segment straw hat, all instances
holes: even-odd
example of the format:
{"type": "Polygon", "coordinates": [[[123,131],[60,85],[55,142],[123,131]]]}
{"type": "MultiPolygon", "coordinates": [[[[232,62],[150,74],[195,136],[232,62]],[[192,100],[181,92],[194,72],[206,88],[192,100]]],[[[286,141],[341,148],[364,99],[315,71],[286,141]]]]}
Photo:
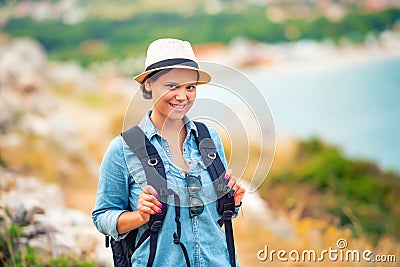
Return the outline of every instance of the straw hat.
{"type": "Polygon", "coordinates": [[[147,52],[145,64],[145,70],[140,74],[132,78],[141,84],[142,84],[147,76],[151,73],[155,71],[170,68],[175,68],[190,69],[198,71],[199,77],[198,84],[204,84],[208,83],[211,79],[211,77],[206,71],[200,70],[192,48],[189,42],[176,39],[164,38],[162,39],[158,39],[152,42],[149,46],[147,52]]]}

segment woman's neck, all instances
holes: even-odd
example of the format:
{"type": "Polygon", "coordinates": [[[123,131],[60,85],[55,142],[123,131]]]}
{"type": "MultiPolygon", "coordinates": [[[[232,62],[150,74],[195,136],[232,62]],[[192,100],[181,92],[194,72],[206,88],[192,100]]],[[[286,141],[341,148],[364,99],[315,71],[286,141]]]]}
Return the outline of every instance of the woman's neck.
{"type": "Polygon", "coordinates": [[[184,123],[183,120],[173,120],[167,118],[167,117],[160,115],[162,114],[157,114],[153,111],[151,115],[150,114],[150,118],[156,128],[162,136],[167,136],[172,134],[178,136],[178,134],[182,131],[184,127],[184,123]]]}
{"type": "Polygon", "coordinates": [[[186,137],[187,132],[183,120],[173,120],[159,116],[162,114],[157,114],[153,112],[150,117],[153,123],[161,135],[168,143],[174,164],[181,169],[186,173],[189,171],[188,166],[183,156],[183,144],[186,137]]]}

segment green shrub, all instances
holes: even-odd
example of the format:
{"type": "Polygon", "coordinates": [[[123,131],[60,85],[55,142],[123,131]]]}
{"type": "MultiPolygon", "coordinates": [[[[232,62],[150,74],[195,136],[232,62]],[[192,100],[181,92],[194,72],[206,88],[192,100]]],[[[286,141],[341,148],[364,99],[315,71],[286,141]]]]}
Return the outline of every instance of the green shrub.
{"type": "Polygon", "coordinates": [[[152,12],[142,12],[126,20],[110,20],[94,18],[74,25],[65,24],[59,20],[36,21],[29,19],[12,19],[5,25],[3,30],[13,36],[20,36],[31,37],[38,40],[45,48],[53,60],[78,60],[84,67],[94,62],[132,57],[143,55],[148,44],[155,39],[165,37],[172,37],[190,40],[193,44],[216,43],[226,44],[238,37],[244,37],[262,42],[275,43],[305,39],[310,39],[320,41],[327,39],[337,42],[344,38],[354,42],[364,42],[365,36],[369,33],[375,34],[394,28],[400,17],[400,9],[385,10],[367,14],[357,10],[345,16],[339,21],[332,21],[325,17],[320,17],[312,20],[300,19],[291,19],[277,23],[270,21],[266,15],[264,8],[250,6],[238,12],[229,10],[213,15],[208,14],[201,10],[190,16],[186,16],[180,13],[152,12]],[[103,49],[90,49],[85,52],[88,39],[103,44],[103,49]],[[289,28],[296,29],[297,36],[286,36],[284,31],[289,28]]]}
{"type": "Polygon", "coordinates": [[[293,166],[282,169],[276,169],[271,172],[266,184],[265,182],[260,191],[262,195],[274,208],[290,210],[300,203],[307,201],[303,216],[309,216],[323,218],[339,218],[340,226],[352,228],[357,235],[364,235],[371,240],[376,241],[383,236],[390,236],[400,241],[400,233],[397,226],[400,225],[400,210],[397,206],[400,201],[400,175],[392,171],[383,172],[376,164],[364,160],[347,158],[338,148],[328,145],[318,138],[312,138],[299,142],[293,166]]]}

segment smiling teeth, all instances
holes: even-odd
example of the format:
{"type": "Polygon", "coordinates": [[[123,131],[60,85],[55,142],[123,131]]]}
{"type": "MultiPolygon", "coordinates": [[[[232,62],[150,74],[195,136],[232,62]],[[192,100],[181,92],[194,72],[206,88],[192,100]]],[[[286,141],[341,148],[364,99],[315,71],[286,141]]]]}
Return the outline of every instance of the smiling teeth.
{"type": "Polygon", "coordinates": [[[186,104],[179,105],[169,104],[175,108],[179,109],[183,109],[186,105],[186,104]]]}

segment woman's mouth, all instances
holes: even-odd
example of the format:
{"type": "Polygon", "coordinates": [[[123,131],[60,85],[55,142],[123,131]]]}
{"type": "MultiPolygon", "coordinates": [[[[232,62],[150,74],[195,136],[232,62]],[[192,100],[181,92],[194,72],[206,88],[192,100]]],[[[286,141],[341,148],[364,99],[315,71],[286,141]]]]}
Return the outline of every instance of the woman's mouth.
{"type": "Polygon", "coordinates": [[[175,109],[181,110],[185,108],[186,104],[187,103],[181,104],[175,104],[169,103],[169,105],[173,107],[175,109]]]}

